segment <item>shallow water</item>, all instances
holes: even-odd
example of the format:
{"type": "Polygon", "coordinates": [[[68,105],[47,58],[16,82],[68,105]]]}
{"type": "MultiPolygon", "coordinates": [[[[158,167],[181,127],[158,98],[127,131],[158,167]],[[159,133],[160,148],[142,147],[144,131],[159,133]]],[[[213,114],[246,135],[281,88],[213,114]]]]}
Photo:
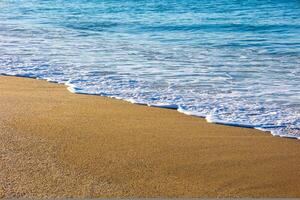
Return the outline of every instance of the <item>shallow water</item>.
{"type": "Polygon", "coordinates": [[[269,131],[276,135],[300,138],[300,1],[270,1],[261,1],[257,0],[243,1],[219,0],[215,1],[179,0],[139,0],[5,0],[0,2],[0,73],[14,75],[34,77],[69,85],[72,92],[96,94],[114,97],[137,103],[177,108],[180,112],[205,117],[208,121],[256,128],[269,131]]]}

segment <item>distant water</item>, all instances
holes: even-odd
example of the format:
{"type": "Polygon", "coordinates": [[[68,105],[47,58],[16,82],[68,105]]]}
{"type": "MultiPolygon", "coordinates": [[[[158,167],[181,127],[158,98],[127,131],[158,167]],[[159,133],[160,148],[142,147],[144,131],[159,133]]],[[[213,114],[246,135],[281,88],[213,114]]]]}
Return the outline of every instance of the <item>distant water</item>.
{"type": "Polygon", "coordinates": [[[246,1],[224,0],[71,0],[1,0],[0,5],[0,73],[5,74],[34,77],[69,85],[72,92],[96,94],[114,97],[138,103],[176,108],[183,113],[206,117],[208,121],[233,125],[252,127],[269,131],[276,135],[300,138],[300,0],[252,0],[246,1]]]}

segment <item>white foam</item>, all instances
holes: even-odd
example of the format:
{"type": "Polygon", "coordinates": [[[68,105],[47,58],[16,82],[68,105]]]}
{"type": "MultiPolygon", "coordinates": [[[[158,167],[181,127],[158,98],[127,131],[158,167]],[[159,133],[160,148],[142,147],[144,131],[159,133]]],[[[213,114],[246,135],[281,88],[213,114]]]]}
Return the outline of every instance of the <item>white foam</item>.
{"type": "MultiPolygon", "coordinates": [[[[284,138],[296,139],[300,139],[300,135],[291,135],[287,133],[283,133],[280,131],[276,130],[276,128],[284,128],[287,126],[265,125],[254,125],[245,123],[231,122],[218,119],[218,116],[215,116],[211,113],[205,116],[199,112],[194,112],[186,110],[181,106],[175,105],[177,104],[172,104],[160,103],[152,104],[140,102],[134,99],[127,99],[123,97],[106,95],[105,93],[100,93],[99,95],[127,101],[133,104],[143,105],[147,105],[151,107],[156,107],[170,109],[177,109],[178,112],[188,115],[200,117],[204,117],[205,118],[207,122],[212,123],[225,125],[242,127],[249,128],[254,128],[263,131],[269,132],[274,136],[276,136],[284,138]],[[272,131],[268,130],[272,128],[272,131]]],[[[70,80],[64,83],[67,87],[67,88],[71,93],[84,94],[91,94],[93,93],[89,93],[83,92],[81,88],[76,87],[76,84],[73,84],[70,80]]],[[[11,74],[13,76],[17,76],[31,78],[35,78],[34,76],[26,74],[11,74]]],[[[58,81],[54,81],[50,78],[40,78],[40,77],[36,79],[40,79],[45,80],[51,82],[57,82],[58,81]]],[[[1,75],[9,75],[7,76],[11,75],[7,73],[1,73],[1,75]]]]}

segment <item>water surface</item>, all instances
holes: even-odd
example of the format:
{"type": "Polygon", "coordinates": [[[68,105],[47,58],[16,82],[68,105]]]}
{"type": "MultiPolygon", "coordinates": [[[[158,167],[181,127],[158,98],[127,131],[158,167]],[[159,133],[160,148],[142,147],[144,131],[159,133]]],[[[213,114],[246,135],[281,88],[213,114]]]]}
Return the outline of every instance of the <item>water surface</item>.
{"type": "Polygon", "coordinates": [[[246,1],[218,0],[214,1],[206,0],[91,0],[2,0],[0,6],[0,73],[45,79],[69,85],[72,92],[105,95],[144,104],[177,108],[180,112],[206,117],[208,121],[256,128],[269,131],[276,135],[295,137],[300,139],[300,1],[271,0],[267,1],[252,0],[246,1]]]}

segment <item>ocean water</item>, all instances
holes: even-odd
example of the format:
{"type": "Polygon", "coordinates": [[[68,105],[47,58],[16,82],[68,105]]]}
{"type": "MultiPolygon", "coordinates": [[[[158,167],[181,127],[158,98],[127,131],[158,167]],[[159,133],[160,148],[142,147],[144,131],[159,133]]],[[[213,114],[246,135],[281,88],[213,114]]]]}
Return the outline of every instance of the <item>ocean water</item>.
{"type": "Polygon", "coordinates": [[[95,94],[123,99],[136,103],[177,109],[184,113],[204,117],[210,122],[250,127],[268,131],[277,136],[300,138],[300,0],[250,0],[246,1],[228,0],[69,0],[0,0],[0,74],[4,74],[39,78],[68,85],[70,92],[95,94]]]}

